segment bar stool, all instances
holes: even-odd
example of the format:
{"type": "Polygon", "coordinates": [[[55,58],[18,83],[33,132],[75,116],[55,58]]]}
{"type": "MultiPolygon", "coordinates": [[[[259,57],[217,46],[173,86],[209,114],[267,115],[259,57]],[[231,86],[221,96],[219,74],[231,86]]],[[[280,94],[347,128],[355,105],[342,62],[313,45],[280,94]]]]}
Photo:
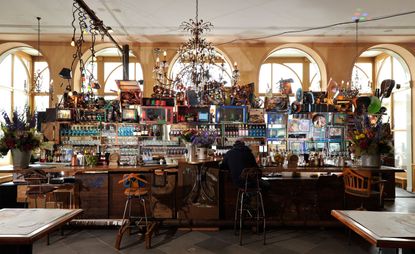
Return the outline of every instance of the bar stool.
{"type": "MultiPolygon", "coordinates": [[[[139,175],[135,173],[123,175],[123,179],[117,182],[124,185],[125,189],[124,193],[127,197],[124,210],[121,227],[118,232],[116,239],[115,248],[119,250],[120,248],[122,237],[126,231],[130,232],[131,228],[135,226],[145,232],[145,236],[147,237],[147,232],[152,229],[153,226],[151,222],[148,221],[147,211],[147,207],[146,203],[148,203],[151,209],[151,194],[149,182],[139,175]],[[143,214],[136,216],[131,216],[131,203],[133,199],[138,199],[140,204],[143,209],[143,214]]],[[[149,245],[146,238],[146,247],[149,248],[149,245]]]]}
{"type": "Polygon", "coordinates": [[[238,189],[237,200],[236,202],[235,213],[234,227],[235,235],[237,234],[237,230],[238,218],[239,220],[239,241],[242,246],[242,232],[243,222],[245,219],[245,215],[247,214],[251,220],[256,220],[256,229],[259,234],[259,226],[260,220],[262,220],[263,226],[263,244],[266,245],[266,223],[265,212],[264,208],[263,199],[260,186],[260,180],[262,176],[262,171],[256,167],[244,169],[239,178],[244,181],[244,186],[238,189]],[[254,207],[250,201],[254,197],[256,198],[256,203],[254,207]]]}
{"type": "Polygon", "coordinates": [[[57,187],[51,185],[45,184],[42,182],[46,179],[38,177],[34,177],[32,178],[28,178],[26,179],[27,183],[26,190],[26,201],[25,199],[26,204],[28,204],[29,198],[33,199],[35,208],[39,208],[38,205],[38,200],[39,198],[44,199],[44,208],[46,208],[47,194],[51,193],[57,189],[57,187]]]}

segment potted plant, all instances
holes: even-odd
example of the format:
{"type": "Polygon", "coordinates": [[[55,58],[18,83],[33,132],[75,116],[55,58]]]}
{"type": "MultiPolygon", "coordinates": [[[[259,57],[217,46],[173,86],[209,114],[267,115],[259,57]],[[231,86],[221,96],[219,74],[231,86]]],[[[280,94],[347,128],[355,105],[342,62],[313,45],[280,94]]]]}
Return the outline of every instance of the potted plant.
{"type": "Polygon", "coordinates": [[[391,132],[389,123],[382,123],[382,115],[370,115],[366,114],[360,116],[355,119],[355,129],[350,133],[351,143],[351,151],[355,156],[360,157],[362,162],[362,166],[373,167],[380,167],[380,155],[389,153],[393,148],[392,142],[393,136],[391,132]]]}
{"type": "Polygon", "coordinates": [[[197,132],[195,129],[187,129],[183,131],[182,132],[180,138],[185,144],[187,151],[186,159],[190,160],[191,161],[195,160],[196,156],[196,149],[194,145],[192,144],[192,140],[195,134],[196,136],[197,132]]]}
{"type": "Polygon", "coordinates": [[[14,111],[10,117],[7,113],[3,111],[2,114],[4,121],[1,125],[2,135],[0,139],[0,152],[2,156],[7,155],[8,151],[11,150],[12,158],[14,167],[23,168],[27,168],[29,164],[32,150],[39,147],[41,143],[40,138],[35,134],[36,115],[31,113],[28,107],[26,107],[23,112],[14,111]]]}
{"type": "Polygon", "coordinates": [[[207,151],[210,146],[215,142],[216,138],[216,136],[210,132],[206,130],[204,130],[196,133],[192,138],[192,144],[197,146],[197,157],[199,160],[203,160],[207,158],[207,151]]]}

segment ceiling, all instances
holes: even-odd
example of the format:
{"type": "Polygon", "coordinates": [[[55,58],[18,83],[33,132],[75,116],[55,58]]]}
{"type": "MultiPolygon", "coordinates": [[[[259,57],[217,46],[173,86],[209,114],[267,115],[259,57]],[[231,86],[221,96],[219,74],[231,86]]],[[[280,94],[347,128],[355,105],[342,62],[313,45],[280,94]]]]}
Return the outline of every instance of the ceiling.
{"type": "MultiPolygon", "coordinates": [[[[415,11],[414,0],[349,0],[345,1],[323,0],[220,0],[199,0],[199,17],[212,23],[214,27],[208,34],[208,40],[217,43],[229,42],[236,39],[257,38],[294,30],[299,30],[351,21],[356,12],[367,13],[369,19],[407,12],[415,11]]],[[[195,0],[84,0],[89,7],[95,11],[96,15],[114,30],[113,37],[120,42],[166,42],[183,41],[188,37],[187,33],[180,31],[179,26],[181,22],[195,17],[195,0]]],[[[41,17],[41,41],[70,41],[72,37],[72,0],[12,0],[0,0],[3,7],[0,11],[0,40],[37,40],[37,16],[41,17]]],[[[397,17],[376,21],[359,23],[359,40],[375,42],[415,42],[415,13],[404,16],[397,17]]],[[[272,42],[349,42],[354,41],[355,31],[355,23],[301,33],[294,33],[272,37],[262,40],[247,40],[251,42],[267,41],[272,42]]]]}

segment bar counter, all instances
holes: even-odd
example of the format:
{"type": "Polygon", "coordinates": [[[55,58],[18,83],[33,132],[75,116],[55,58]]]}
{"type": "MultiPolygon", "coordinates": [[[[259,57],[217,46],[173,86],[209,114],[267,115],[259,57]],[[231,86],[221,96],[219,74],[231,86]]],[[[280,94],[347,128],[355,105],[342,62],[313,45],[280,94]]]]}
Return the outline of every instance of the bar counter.
{"type": "MultiPolygon", "coordinates": [[[[29,169],[41,169],[48,173],[60,173],[66,176],[74,176],[79,188],[79,192],[77,196],[79,207],[84,210],[83,219],[91,220],[100,219],[121,219],[126,198],[123,184],[118,183],[126,173],[139,172],[150,182],[153,202],[153,216],[158,219],[195,222],[196,221],[233,221],[237,189],[232,183],[229,171],[219,170],[218,165],[220,159],[208,159],[210,160],[188,162],[184,161],[179,161],[178,165],[122,166],[71,167],[63,165],[35,165],[29,169]],[[157,178],[153,172],[158,169],[165,174],[165,178],[157,178]]],[[[271,188],[269,192],[265,194],[266,213],[269,220],[287,225],[294,221],[298,224],[318,224],[333,220],[330,215],[331,209],[343,209],[344,190],[341,174],[343,167],[299,167],[291,168],[270,166],[263,168],[264,179],[270,182],[271,188]]],[[[390,167],[353,169],[370,172],[379,175],[388,181],[385,190],[388,199],[394,199],[395,195],[394,182],[394,173],[403,171],[402,169],[390,167]]],[[[1,166],[0,173],[20,173],[25,170],[14,170],[12,166],[1,166]]]]}

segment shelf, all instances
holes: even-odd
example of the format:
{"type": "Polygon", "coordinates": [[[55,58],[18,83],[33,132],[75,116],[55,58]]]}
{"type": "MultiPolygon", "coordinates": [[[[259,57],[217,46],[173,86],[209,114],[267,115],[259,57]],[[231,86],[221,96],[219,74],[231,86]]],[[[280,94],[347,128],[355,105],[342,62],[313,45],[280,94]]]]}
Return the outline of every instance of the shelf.
{"type": "Polygon", "coordinates": [[[224,136],[224,138],[229,138],[227,139],[231,138],[240,139],[248,138],[252,138],[256,139],[254,138],[263,139],[267,137],[263,136],[242,136],[232,137],[224,136]]]}

